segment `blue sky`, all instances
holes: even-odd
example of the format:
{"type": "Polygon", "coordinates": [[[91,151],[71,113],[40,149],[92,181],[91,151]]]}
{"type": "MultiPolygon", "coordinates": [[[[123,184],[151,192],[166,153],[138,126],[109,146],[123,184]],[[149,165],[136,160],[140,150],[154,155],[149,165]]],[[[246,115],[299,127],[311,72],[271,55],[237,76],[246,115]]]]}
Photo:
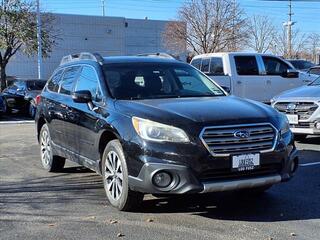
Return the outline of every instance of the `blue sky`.
{"type": "MultiPolygon", "coordinates": [[[[176,19],[176,13],[179,8],[183,4],[184,0],[105,0],[106,6],[106,16],[118,16],[130,18],[140,18],[148,17],[149,19],[168,20],[176,19]]],[[[51,12],[77,14],[96,15],[102,15],[101,0],[40,0],[43,9],[51,12]]],[[[270,17],[278,28],[282,28],[282,23],[287,20],[288,4],[286,1],[279,2],[256,0],[237,0],[249,17],[254,14],[263,15],[271,16],[270,17]]],[[[295,14],[293,18],[297,23],[294,27],[307,34],[315,32],[320,34],[320,1],[314,0],[308,0],[316,2],[293,2],[293,10],[295,14]]]]}

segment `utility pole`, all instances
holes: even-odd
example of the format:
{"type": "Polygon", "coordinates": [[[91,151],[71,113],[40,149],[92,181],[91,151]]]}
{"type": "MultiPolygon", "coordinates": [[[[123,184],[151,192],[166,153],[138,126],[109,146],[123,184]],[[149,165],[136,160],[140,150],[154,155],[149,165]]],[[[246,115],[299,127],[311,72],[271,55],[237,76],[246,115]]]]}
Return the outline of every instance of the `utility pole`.
{"type": "Polygon", "coordinates": [[[105,0],[101,0],[102,4],[102,15],[105,16],[105,0]]]}
{"type": "Polygon", "coordinates": [[[284,26],[287,27],[287,50],[288,58],[292,58],[292,26],[297,22],[293,22],[292,20],[292,16],[295,14],[292,11],[292,0],[289,0],[289,3],[288,22],[286,22],[285,21],[284,26]]]}
{"type": "Polygon", "coordinates": [[[37,60],[38,64],[38,78],[41,79],[42,79],[42,47],[41,30],[41,22],[40,5],[40,0],[37,0],[37,34],[37,40],[38,50],[37,48],[38,54],[37,60]]]}

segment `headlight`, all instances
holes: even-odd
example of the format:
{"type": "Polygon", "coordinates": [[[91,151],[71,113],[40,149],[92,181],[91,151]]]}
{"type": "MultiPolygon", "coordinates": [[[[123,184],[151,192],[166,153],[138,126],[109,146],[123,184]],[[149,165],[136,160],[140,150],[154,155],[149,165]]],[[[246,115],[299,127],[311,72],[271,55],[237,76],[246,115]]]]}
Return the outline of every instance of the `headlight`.
{"type": "Polygon", "coordinates": [[[171,126],[155,122],[148,120],[135,117],[134,118],[133,116],[132,121],[134,128],[139,136],[144,139],[146,140],[162,142],[180,142],[185,143],[190,141],[188,137],[185,132],[181,129],[171,126]]]}
{"type": "Polygon", "coordinates": [[[274,99],[273,97],[270,101],[271,105],[273,105],[276,101],[275,97],[274,99]]]}
{"type": "Polygon", "coordinates": [[[290,132],[290,127],[289,122],[285,114],[281,113],[280,112],[281,117],[280,122],[281,120],[280,128],[280,132],[281,136],[285,135],[286,133],[290,132]]]}

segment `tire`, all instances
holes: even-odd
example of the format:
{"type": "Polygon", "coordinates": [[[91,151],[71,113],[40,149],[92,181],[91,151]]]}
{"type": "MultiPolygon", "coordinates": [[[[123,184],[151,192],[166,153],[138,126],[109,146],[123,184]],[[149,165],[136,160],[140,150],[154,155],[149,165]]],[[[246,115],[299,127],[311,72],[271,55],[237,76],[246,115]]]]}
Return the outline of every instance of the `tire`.
{"type": "Polygon", "coordinates": [[[33,120],[35,118],[36,110],[36,109],[30,102],[28,108],[28,112],[29,118],[30,116],[33,120]]]}
{"type": "Polygon", "coordinates": [[[49,172],[60,172],[63,168],[65,164],[65,158],[53,155],[52,147],[52,143],[49,130],[47,124],[44,124],[41,129],[39,138],[40,140],[40,152],[41,160],[43,168],[47,170],[49,172]]]}
{"type": "Polygon", "coordinates": [[[114,207],[121,211],[135,211],[139,206],[142,202],[143,198],[143,193],[135,192],[129,189],[128,178],[128,170],[126,161],[122,147],[118,140],[111,140],[107,145],[104,151],[102,158],[102,173],[104,186],[107,198],[110,204],[114,207]]]}
{"type": "Polygon", "coordinates": [[[297,141],[302,142],[306,140],[307,136],[308,135],[294,135],[294,140],[297,141]]]}

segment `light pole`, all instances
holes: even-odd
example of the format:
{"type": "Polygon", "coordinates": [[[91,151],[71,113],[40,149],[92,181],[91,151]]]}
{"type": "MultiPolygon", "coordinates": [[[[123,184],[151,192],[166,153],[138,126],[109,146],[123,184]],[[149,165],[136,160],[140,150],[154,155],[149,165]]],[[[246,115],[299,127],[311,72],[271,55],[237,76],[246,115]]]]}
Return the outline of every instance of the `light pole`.
{"type": "Polygon", "coordinates": [[[287,45],[288,57],[291,58],[292,58],[292,26],[297,22],[293,22],[292,19],[292,15],[294,15],[294,13],[292,11],[292,0],[289,0],[289,11],[288,15],[289,17],[288,21],[284,23],[284,26],[287,27],[287,45]]]}
{"type": "Polygon", "coordinates": [[[105,0],[101,0],[102,4],[102,15],[105,16],[105,0]]]}
{"type": "Polygon", "coordinates": [[[41,22],[40,5],[40,0],[37,0],[36,5],[37,3],[37,40],[38,50],[37,48],[38,54],[37,58],[38,66],[38,78],[41,79],[42,79],[42,48],[41,31],[41,22]]]}

